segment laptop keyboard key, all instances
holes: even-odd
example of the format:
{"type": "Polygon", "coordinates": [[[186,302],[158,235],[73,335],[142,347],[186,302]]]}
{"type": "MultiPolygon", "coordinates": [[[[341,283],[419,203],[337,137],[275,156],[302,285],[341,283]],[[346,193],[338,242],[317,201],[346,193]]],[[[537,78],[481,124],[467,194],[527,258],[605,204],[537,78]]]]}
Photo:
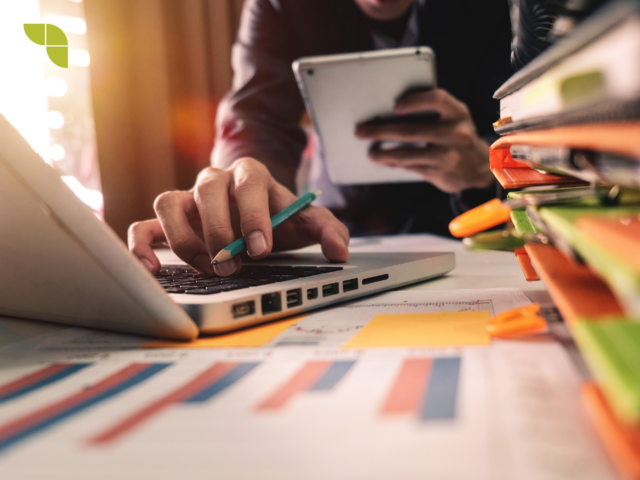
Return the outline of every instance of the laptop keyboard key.
{"type": "Polygon", "coordinates": [[[184,293],[186,289],[185,288],[173,287],[165,287],[165,291],[168,293],[173,293],[175,294],[184,293]]]}
{"type": "Polygon", "coordinates": [[[220,277],[214,274],[201,274],[189,267],[177,266],[163,267],[156,277],[160,285],[169,293],[182,293],[200,295],[207,295],[257,286],[270,284],[342,270],[342,267],[290,266],[249,265],[244,266],[240,274],[230,277],[220,277]]]}

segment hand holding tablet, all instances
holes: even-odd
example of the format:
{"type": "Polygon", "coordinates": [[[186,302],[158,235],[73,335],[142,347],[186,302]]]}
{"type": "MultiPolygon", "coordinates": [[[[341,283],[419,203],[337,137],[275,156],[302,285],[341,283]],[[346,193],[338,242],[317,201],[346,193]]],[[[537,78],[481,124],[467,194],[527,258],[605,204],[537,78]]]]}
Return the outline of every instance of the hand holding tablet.
{"type": "Polygon", "coordinates": [[[323,155],[331,180],[336,184],[366,184],[428,181],[444,192],[457,192],[469,188],[484,188],[494,184],[488,161],[489,145],[479,138],[467,106],[444,90],[436,88],[436,78],[433,52],[427,46],[352,54],[303,58],[295,62],[293,66],[299,86],[321,141],[323,155]]]}
{"type": "Polygon", "coordinates": [[[445,192],[453,193],[472,188],[485,188],[493,185],[495,181],[489,166],[489,145],[478,137],[475,126],[466,105],[441,88],[427,91],[410,93],[402,96],[396,103],[395,109],[398,114],[398,121],[394,123],[376,124],[369,122],[357,126],[355,133],[358,138],[373,143],[368,153],[370,161],[378,165],[389,167],[417,174],[422,180],[430,183],[445,192]],[[404,122],[402,117],[413,119],[404,122]]]}
{"type": "Polygon", "coordinates": [[[393,169],[372,163],[367,154],[373,142],[359,140],[354,134],[355,126],[364,122],[390,122],[395,116],[394,106],[396,99],[405,92],[432,89],[436,84],[434,52],[428,47],[414,47],[359,53],[301,58],[294,63],[293,67],[298,84],[321,141],[322,149],[331,180],[336,184],[367,184],[423,181],[417,174],[400,169],[393,169]]]}

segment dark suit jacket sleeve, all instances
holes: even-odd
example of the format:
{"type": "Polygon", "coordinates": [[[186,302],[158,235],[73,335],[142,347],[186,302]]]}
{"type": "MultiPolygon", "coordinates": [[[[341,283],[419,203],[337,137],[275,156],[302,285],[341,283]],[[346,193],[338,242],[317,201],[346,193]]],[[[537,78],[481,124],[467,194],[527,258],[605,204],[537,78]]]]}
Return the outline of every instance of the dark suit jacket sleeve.
{"type": "Polygon", "coordinates": [[[304,111],[304,106],[292,73],[291,64],[298,56],[288,31],[288,26],[277,0],[246,0],[236,41],[232,51],[232,63],[234,74],[232,89],[219,105],[217,119],[217,137],[212,160],[214,167],[226,168],[237,159],[246,156],[255,158],[265,164],[276,180],[293,190],[295,182],[295,175],[307,137],[299,125],[304,111]]]}

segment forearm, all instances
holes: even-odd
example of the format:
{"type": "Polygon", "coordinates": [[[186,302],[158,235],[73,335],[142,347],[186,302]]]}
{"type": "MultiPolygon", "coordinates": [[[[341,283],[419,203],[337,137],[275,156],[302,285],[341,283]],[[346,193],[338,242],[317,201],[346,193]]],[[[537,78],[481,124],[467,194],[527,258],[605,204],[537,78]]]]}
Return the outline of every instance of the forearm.
{"type": "Polygon", "coordinates": [[[236,117],[232,122],[221,128],[212,153],[212,166],[219,168],[228,168],[237,159],[247,157],[253,158],[264,164],[275,179],[291,190],[295,192],[295,176],[306,141],[306,136],[301,128],[296,125],[284,125],[246,117],[236,117]]]}
{"type": "Polygon", "coordinates": [[[236,43],[233,48],[232,61],[234,72],[233,87],[219,105],[216,123],[217,134],[211,164],[219,168],[227,168],[237,159],[247,157],[256,159],[267,167],[276,180],[290,189],[294,188],[296,171],[306,144],[306,136],[299,123],[304,111],[304,106],[291,67],[291,62],[295,55],[286,36],[282,18],[272,7],[268,0],[252,0],[245,3],[245,12],[236,43]]]}

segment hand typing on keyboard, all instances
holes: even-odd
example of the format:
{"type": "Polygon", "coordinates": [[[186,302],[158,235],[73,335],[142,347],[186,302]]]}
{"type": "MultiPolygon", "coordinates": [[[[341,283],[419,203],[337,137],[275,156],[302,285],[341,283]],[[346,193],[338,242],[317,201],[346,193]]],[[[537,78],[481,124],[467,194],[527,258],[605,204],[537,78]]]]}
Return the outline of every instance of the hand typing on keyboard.
{"type": "Polygon", "coordinates": [[[228,169],[205,168],[199,175],[195,185],[191,190],[166,192],[158,196],[154,204],[157,218],[133,224],[129,230],[128,241],[130,249],[153,274],[160,272],[160,262],[152,249],[153,245],[168,244],[177,256],[200,272],[227,276],[239,273],[242,261],[238,256],[227,262],[212,266],[211,259],[222,249],[241,236],[245,237],[248,255],[254,259],[263,259],[273,250],[289,250],[320,243],[324,254],[329,260],[341,262],[348,259],[349,234],[347,228],[326,208],[311,206],[289,219],[272,232],[270,217],[288,206],[296,200],[296,196],[274,179],[265,166],[255,160],[246,158],[238,160],[228,169]]]}
{"type": "Polygon", "coordinates": [[[283,266],[253,265],[245,266],[240,273],[231,277],[220,277],[213,274],[198,273],[189,266],[163,266],[156,275],[156,279],[167,293],[199,295],[208,295],[242,289],[250,287],[270,284],[342,270],[342,267],[295,266],[283,266]]]}

